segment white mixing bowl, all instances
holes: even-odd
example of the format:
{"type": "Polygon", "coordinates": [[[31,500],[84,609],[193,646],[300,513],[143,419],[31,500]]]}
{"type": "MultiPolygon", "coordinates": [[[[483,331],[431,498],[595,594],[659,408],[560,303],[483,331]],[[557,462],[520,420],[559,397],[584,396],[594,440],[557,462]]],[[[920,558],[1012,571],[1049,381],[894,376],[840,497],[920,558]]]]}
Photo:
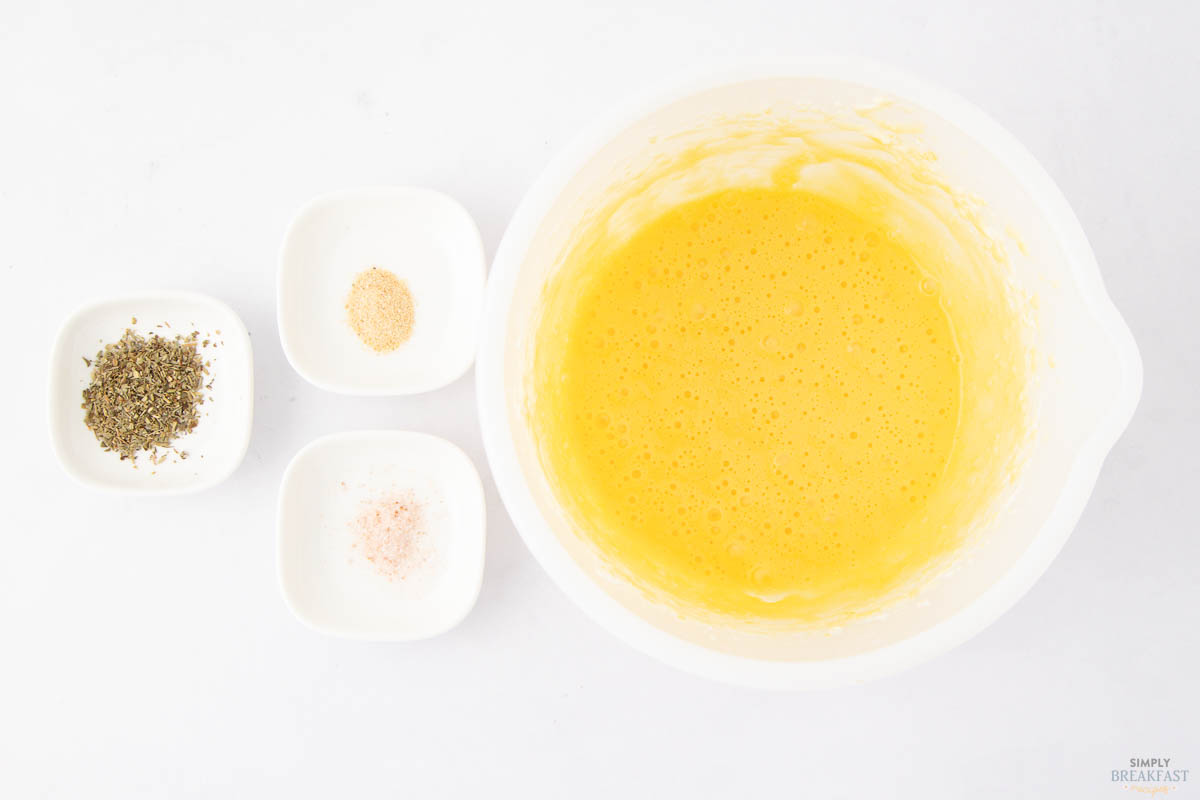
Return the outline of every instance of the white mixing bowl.
{"type": "Polygon", "coordinates": [[[865,681],[912,666],[964,642],[1016,603],[1057,555],[1085,507],[1104,458],[1130,420],[1141,391],[1142,367],[1134,339],[1107,295],[1093,253],[1065,198],[1032,156],[1000,126],[961,98],[886,68],[827,60],[720,76],[642,102],[594,126],[555,159],[525,197],[500,246],[490,275],[477,368],[479,409],[486,450],[503,502],[532,553],[567,595],[599,623],[630,644],[678,668],[728,682],[764,687],[811,688],[865,681]],[[975,545],[913,600],[839,630],[765,635],[711,626],[665,609],[616,577],[577,535],[548,485],[525,414],[525,382],[538,297],[570,234],[597,195],[630,162],[717,114],[756,113],[777,103],[853,107],[883,100],[901,104],[919,121],[922,139],[936,152],[943,176],[953,185],[980,197],[994,216],[1009,222],[1022,241],[1011,257],[1013,281],[1036,296],[1038,319],[1033,347],[1044,364],[1030,398],[1035,431],[1008,502],[975,545]]]}

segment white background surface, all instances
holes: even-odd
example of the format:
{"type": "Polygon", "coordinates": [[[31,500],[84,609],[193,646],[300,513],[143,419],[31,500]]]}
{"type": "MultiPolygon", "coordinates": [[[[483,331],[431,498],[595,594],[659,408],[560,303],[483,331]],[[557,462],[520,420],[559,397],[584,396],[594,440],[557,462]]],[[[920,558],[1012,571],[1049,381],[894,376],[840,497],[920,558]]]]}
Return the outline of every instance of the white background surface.
{"type": "Polygon", "coordinates": [[[0,796],[579,797],[1135,797],[1109,781],[1131,756],[1164,756],[1195,773],[1169,800],[1200,796],[1197,487],[1200,483],[1200,326],[1197,6],[1179,2],[768,2],[607,4],[603,11],[580,2],[309,4],[236,2],[44,4],[7,0],[0,8],[0,332],[3,339],[0,577],[0,796]],[[994,626],[953,653],[902,675],[860,688],[794,696],[730,688],[676,673],[628,649],[583,617],[546,578],[523,547],[490,485],[488,569],[478,607],[457,630],[417,645],[366,644],[319,637],[292,619],[279,596],[274,567],[274,500],[283,465],[317,435],[359,427],[413,428],[451,438],[484,466],[469,376],[434,394],[400,399],[341,398],[306,385],[284,361],[274,323],[276,251],[288,220],[314,194],[374,182],[424,184],[453,194],[478,218],[490,256],[526,186],[558,146],[603,109],[653,81],[742,58],[783,57],[816,49],[881,59],[958,90],[1014,131],[1057,179],[1089,234],[1112,294],[1142,346],[1147,382],[1137,418],[1110,458],[1076,534],[1035,590],[994,626]],[[229,302],[248,323],[256,351],[257,412],[250,452],[237,474],[218,488],[194,497],[119,499],[76,487],[53,462],[44,417],[46,367],[55,328],[75,306],[97,295],[159,287],[201,290],[229,302]]]}

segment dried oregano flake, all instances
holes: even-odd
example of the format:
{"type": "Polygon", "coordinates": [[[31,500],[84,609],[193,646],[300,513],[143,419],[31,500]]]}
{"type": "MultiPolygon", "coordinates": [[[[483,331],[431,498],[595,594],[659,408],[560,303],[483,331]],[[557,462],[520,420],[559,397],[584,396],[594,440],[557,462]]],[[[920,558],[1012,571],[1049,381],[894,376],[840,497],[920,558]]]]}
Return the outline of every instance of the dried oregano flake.
{"type": "Polygon", "coordinates": [[[169,339],[153,334],[146,338],[127,328],[119,342],[106,344],[92,361],[91,384],[82,392],[85,421],[104,449],[118,452],[122,460],[133,458],[140,451],[149,451],[152,463],[160,461],[157,448],[169,448],[174,440],[195,428],[198,422],[198,408],[203,402],[203,376],[209,372],[197,349],[198,332],[169,339]]]}

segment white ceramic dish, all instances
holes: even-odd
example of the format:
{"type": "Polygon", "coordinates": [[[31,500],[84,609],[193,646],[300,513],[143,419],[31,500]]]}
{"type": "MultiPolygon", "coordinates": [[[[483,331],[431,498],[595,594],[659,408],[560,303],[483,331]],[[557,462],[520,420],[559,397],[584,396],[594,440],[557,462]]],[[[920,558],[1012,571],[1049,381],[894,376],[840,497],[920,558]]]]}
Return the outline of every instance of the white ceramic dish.
{"type": "Polygon", "coordinates": [[[811,688],[866,681],[920,663],[968,639],[1013,605],[1045,570],[1064,543],[1084,508],[1105,456],[1129,422],[1141,391],[1141,362],[1132,336],[1105,291],[1095,259],[1071,209],[1048,175],[1012,136],[964,99],[879,66],[822,60],[731,73],[651,97],[596,125],[553,161],[525,198],[502,240],[491,272],[477,372],[478,399],[484,442],[500,495],[532,553],[564,591],[593,618],[628,643],[679,668],[729,682],[776,688],[811,688]],[[660,607],[613,574],[574,532],[545,479],[525,417],[525,387],[532,325],[541,291],[571,230],[607,185],[628,174],[629,164],[668,154],[676,133],[697,128],[717,116],[762,111],[780,104],[855,109],[883,100],[912,115],[950,183],[985,200],[988,212],[1018,230],[1025,246],[1011,253],[1012,278],[1038,298],[1037,353],[1045,359],[1032,397],[1037,431],[1008,503],[969,553],[917,597],[841,630],[764,635],[707,625],[660,607]]]}
{"type": "Polygon", "coordinates": [[[104,300],[84,306],[69,317],[60,330],[51,359],[48,396],[50,433],[54,449],[65,471],[84,485],[106,490],[138,494],[193,492],[208,488],[227,478],[241,463],[249,443],[253,412],[253,358],[248,332],[236,313],[222,302],[196,293],[158,292],[104,300]],[[153,465],[145,454],[123,462],[117,453],[103,451],[92,431],[85,426],[81,394],[90,382],[91,368],[82,359],[93,359],[104,344],[117,342],[128,327],[145,336],[152,332],[167,337],[199,331],[201,340],[210,339],[210,346],[199,349],[206,361],[210,361],[211,390],[205,390],[199,425],[193,431],[177,440],[177,449],[188,453],[186,460],[170,454],[153,465]]]}
{"type": "Polygon", "coordinates": [[[473,607],[481,587],[485,552],[485,508],[481,480],[470,458],[455,445],[429,434],[394,431],[360,431],[332,435],[315,440],[300,451],[287,468],[280,489],[278,513],[278,574],[285,601],[297,618],[319,632],[358,639],[399,641],[433,637],[457,625],[473,607]],[[424,508],[430,560],[401,579],[380,574],[355,546],[351,523],[369,501],[410,491],[424,508]]]}
{"type": "Polygon", "coordinates": [[[438,389],[463,375],[474,360],[483,292],[485,265],[480,233],[470,215],[449,196],[427,189],[407,187],[379,187],[343,191],[316,198],[298,214],[285,235],[280,256],[277,292],[279,329],[284,352],[295,369],[310,382],[329,391],[365,395],[406,395],[438,389]],[[407,284],[414,299],[414,323],[411,338],[394,351],[382,355],[359,341],[347,322],[345,303],[355,276],[373,265],[391,271],[407,284]]]}

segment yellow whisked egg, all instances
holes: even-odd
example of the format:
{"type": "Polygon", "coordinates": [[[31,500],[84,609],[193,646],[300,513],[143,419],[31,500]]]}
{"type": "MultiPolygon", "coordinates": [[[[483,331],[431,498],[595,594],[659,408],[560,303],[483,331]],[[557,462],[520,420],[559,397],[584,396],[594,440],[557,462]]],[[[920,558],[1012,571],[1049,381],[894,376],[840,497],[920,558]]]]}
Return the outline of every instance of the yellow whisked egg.
{"type": "Polygon", "coordinates": [[[996,402],[1005,379],[1019,385],[1019,355],[1004,313],[990,313],[998,299],[970,284],[971,269],[956,270],[954,249],[935,237],[908,236],[919,227],[884,209],[879,192],[810,192],[797,184],[793,167],[769,182],[702,191],[636,221],[625,235],[577,249],[551,283],[538,332],[530,416],[554,490],[581,534],[627,579],[682,609],[740,619],[826,622],[866,612],[952,554],[965,540],[965,524],[992,495],[1003,470],[980,464],[1003,464],[1008,440],[996,433],[1020,429],[1020,402],[996,402]],[[979,354],[1005,353],[990,366],[979,354]]]}

